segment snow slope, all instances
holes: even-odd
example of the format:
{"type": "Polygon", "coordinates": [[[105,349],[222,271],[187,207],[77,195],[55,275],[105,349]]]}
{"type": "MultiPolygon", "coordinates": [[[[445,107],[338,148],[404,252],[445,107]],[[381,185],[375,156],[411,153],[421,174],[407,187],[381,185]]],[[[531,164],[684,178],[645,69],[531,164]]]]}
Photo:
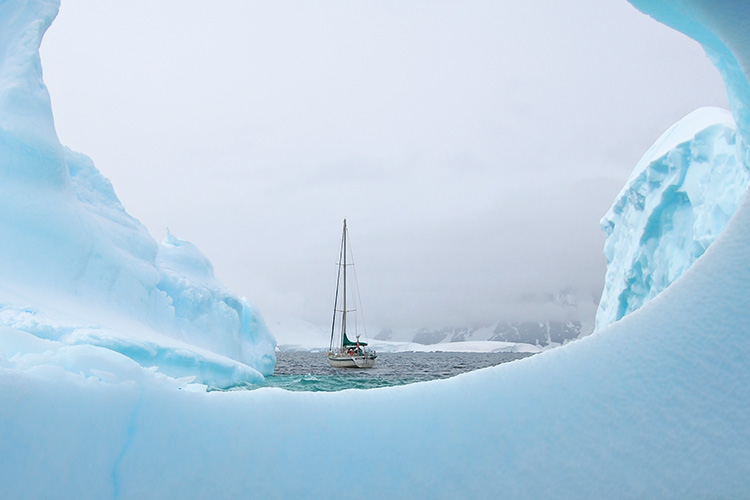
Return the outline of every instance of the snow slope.
{"type": "MultiPolygon", "coordinates": [[[[745,198],[714,243],[674,282],[642,307],[586,338],[523,360],[439,381],[376,390],[329,393],[292,393],[270,388],[251,392],[206,392],[199,386],[154,372],[111,350],[84,344],[47,349],[48,341],[11,326],[0,329],[3,349],[27,349],[26,357],[0,354],[0,498],[321,498],[339,494],[354,498],[745,498],[750,487],[750,363],[750,264],[750,201],[745,198]],[[365,471],[364,483],[348,484],[336,475],[338,471],[365,471]]],[[[739,62],[750,56],[749,6],[731,2],[638,0],[637,7],[711,45],[734,97],[733,112],[746,145],[750,123],[742,113],[750,100],[739,62]]],[[[6,0],[0,8],[20,4],[6,0]]]]}

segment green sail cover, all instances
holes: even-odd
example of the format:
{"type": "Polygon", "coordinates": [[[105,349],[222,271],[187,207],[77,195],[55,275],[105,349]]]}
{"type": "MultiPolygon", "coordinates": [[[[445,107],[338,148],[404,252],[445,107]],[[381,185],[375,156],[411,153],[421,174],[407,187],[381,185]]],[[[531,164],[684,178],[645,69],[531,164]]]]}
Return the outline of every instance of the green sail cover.
{"type": "MultiPolygon", "coordinates": [[[[356,346],[358,342],[354,341],[351,341],[346,334],[345,332],[343,335],[343,346],[345,347],[352,346],[356,346]]],[[[359,345],[361,346],[365,346],[369,345],[365,342],[361,342],[360,340],[359,345]]]]}

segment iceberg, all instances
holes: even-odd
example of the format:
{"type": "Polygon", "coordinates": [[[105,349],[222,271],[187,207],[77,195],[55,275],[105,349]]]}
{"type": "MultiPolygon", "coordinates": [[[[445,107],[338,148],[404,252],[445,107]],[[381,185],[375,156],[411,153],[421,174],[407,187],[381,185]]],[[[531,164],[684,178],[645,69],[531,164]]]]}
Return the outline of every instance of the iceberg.
{"type": "MultiPolygon", "coordinates": [[[[750,487],[750,391],[750,264],[750,200],[745,196],[711,244],[662,291],[625,316],[585,338],[523,360],[443,380],[375,390],[328,393],[293,393],[271,388],[248,392],[209,392],[190,378],[147,367],[130,351],[112,348],[120,339],[167,344],[166,337],[174,342],[168,353],[198,352],[199,335],[192,329],[184,337],[150,326],[140,335],[125,335],[133,325],[89,325],[79,318],[97,318],[79,307],[72,322],[66,303],[107,305],[140,326],[162,321],[180,331],[184,322],[199,326],[203,320],[192,315],[193,308],[221,317],[228,309],[206,307],[224,297],[195,248],[167,236],[166,263],[158,261],[159,246],[149,242],[142,227],[109,202],[97,213],[84,207],[61,163],[66,153],[57,144],[43,89],[37,55],[38,39],[56,11],[55,2],[8,0],[0,4],[0,132],[2,185],[0,233],[11,244],[1,253],[3,321],[0,331],[0,493],[3,498],[245,498],[323,498],[339,490],[354,498],[675,498],[745,498],[750,487]],[[350,485],[336,479],[335,470],[368,470],[369,483],[350,485]],[[124,275],[109,272],[113,261],[123,263],[124,275]],[[70,339],[99,336],[101,345],[70,339]],[[361,430],[342,439],[339,429],[361,430]],[[172,305],[178,291],[185,307],[172,305]],[[29,105],[24,113],[14,114],[14,107],[29,105]],[[158,304],[161,296],[173,309],[158,304]]],[[[715,3],[707,0],[637,0],[635,6],[702,42],[726,80],[743,150],[739,158],[747,158],[750,95],[743,69],[750,60],[750,32],[745,25],[750,7],[734,2],[715,3]]],[[[732,133],[726,119],[692,128],[685,138],[669,144],[667,152],[705,132],[715,145],[732,133]]],[[[703,240],[688,223],[689,235],[663,232],[672,245],[703,240]]],[[[641,236],[628,240],[622,232],[619,253],[637,255],[641,236]]],[[[251,312],[247,331],[258,333],[259,316],[251,312]]],[[[207,345],[225,351],[228,346],[205,339],[207,345]]],[[[714,202],[715,192],[703,190],[704,201],[714,202]]],[[[650,267],[654,277],[664,270],[650,267]]]]}
{"type": "Polygon", "coordinates": [[[55,348],[86,344],[121,352],[146,368],[156,366],[161,373],[178,377],[194,376],[198,382],[221,387],[258,380],[273,371],[275,342],[255,307],[222,286],[214,276],[212,266],[194,245],[170,235],[159,245],[136,219],[127,214],[109,182],[86,156],[63,147],[56,136],[49,97],[44,85],[38,51],[42,36],[58,11],[58,2],[37,0],[29,2],[7,1],[0,4],[0,174],[0,231],[3,243],[0,249],[0,312],[4,324],[55,342],[55,348]]]}
{"type": "Polygon", "coordinates": [[[600,223],[606,235],[604,252],[607,262],[605,284],[596,317],[596,328],[600,329],[631,313],[659,294],[684,273],[707,249],[721,233],[741,202],[750,182],[750,172],[743,159],[745,148],[730,112],[716,108],[703,108],[693,112],[664,133],[641,159],[611,208],[600,223]]]}

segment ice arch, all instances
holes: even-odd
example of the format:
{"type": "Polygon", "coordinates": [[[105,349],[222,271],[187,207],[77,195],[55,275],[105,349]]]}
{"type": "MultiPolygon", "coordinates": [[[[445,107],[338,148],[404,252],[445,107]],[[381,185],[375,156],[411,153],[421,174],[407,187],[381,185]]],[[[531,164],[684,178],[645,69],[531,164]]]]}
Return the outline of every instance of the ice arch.
{"type": "Polygon", "coordinates": [[[746,143],[750,140],[750,85],[747,78],[747,71],[750,67],[750,50],[747,43],[748,9],[744,2],[736,0],[718,0],[714,2],[706,0],[629,0],[635,7],[659,21],[693,38],[703,46],[709,58],[718,69],[725,83],[731,107],[736,121],[746,143]]]}
{"type": "MultiPolygon", "coordinates": [[[[743,498],[750,487],[750,370],[747,357],[750,352],[750,203],[746,199],[713,245],[673,285],[637,311],[586,339],[523,361],[442,381],[380,390],[326,394],[300,394],[268,389],[251,393],[196,393],[174,390],[173,385],[134,375],[130,382],[95,380],[64,371],[19,371],[7,360],[0,362],[0,457],[0,493],[10,498],[46,498],[63,490],[74,498],[203,498],[207,497],[314,498],[342,495],[358,498],[743,498]],[[364,482],[340,479],[348,471],[368,471],[364,482]]],[[[695,37],[714,51],[722,42],[728,62],[722,70],[732,95],[735,118],[747,138],[747,81],[740,71],[750,45],[742,43],[750,8],[739,2],[690,1],[654,2],[636,2],[639,8],[695,37]]],[[[132,367],[113,363],[122,378],[132,367]]]]}

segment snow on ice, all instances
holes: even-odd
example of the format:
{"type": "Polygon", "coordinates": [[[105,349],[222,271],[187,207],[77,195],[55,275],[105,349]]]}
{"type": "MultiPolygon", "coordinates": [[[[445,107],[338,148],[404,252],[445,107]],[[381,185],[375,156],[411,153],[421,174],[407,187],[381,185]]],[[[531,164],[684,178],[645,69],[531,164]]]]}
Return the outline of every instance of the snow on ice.
{"type": "MultiPolygon", "coordinates": [[[[234,368],[266,370],[272,365],[273,342],[256,311],[218,285],[205,259],[192,246],[169,235],[161,247],[115,202],[108,184],[84,158],[64,150],[57,141],[37,53],[40,37],[59,7],[52,0],[5,0],[0,5],[0,230],[2,236],[0,304],[0,498],[323,498],[343,494],[355,498],[744,498],[750,486],[750,427],[748,420],[750,373],[750,201],[743,199],[734,214],[705,182],[674,183],[664,175],[682,164],[658,162],[672,151],[695,151],[699,135],[711,142],[710,151],[732,150],[732,129],[725,119],[693,129],[661,154],[653,154],[624,189],[622,198],[637,194],[640,175],[657,175],[664,191],[643,191],[662,212],[670,210],[669,198],[683,206],[686,198],[721,207],[720,222],[696,214],[662,232],[667,251],[699,241],[703,254],[679,257],[679,278],[656,258],[643,270],[675,278],[657,294],[623,317],[590,336],[530,358],[444,380],[375,390],[309,394],[268,388],[250,392],[207,392],[191,378],[202,379],[194,359],[217,360],[226,376],[243,378],[234,368]],[[219,340],[200,333],[210,317],[231,326],[219,340]],[[361,471],[363,480],[349,485],[335,471],[361,471]],[[707,234],[714,243],[703,246],[707,234]]],[[[748,144],[750,91],[743,70],[750,59],[750,7],[736,2],[716,3],[705,0],[636,0],[637,7],[700,41],[725,79],[742,144],[748,144]]],[[[627,276],[635,255],[649,256],[640,246],[653,211],[637,215],[628,202],[611,215],[615,225],[641,224],[632,239],[616,228],[618,276],[627,276]]],[[[701,165],[725,180],[748,164],[690,154],[680,160],[701,165]]]]}

